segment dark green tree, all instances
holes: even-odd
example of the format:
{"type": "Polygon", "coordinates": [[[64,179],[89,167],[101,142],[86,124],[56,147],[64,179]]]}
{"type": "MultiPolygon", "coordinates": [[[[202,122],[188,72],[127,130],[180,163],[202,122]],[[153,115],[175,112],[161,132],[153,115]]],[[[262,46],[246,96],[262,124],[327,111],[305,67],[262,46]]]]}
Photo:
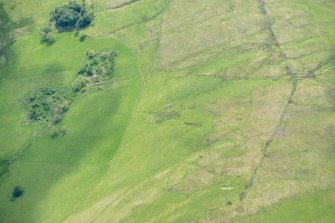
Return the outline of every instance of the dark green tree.
{"type": "Polygon", "coordinates": [[[80,28],[84,28],[88,26],[92,23],[93,18],[94,17],[88,14],[85,14],[79,18],[76,23],[76,27],[80,28]]]}
{"type": "Polygon", "coordinates": [[[88,26],[92,23],[94,17],[92,13],[87,12],[85,1],[80,4],[79,4],[74,1],[71,1],[67,4],[57,8],[52,12],[51,13],[51,21],[55,22],[56,27],[59,29],[71,29],[78,28],[76,29],[84,28],[88,26]]]}

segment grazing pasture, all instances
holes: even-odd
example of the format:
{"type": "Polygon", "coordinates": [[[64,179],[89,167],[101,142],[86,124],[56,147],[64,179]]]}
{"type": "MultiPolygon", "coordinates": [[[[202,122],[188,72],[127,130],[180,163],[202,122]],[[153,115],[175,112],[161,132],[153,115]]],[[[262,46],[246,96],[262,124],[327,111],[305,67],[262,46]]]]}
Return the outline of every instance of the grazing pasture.
{"type": "Polygon", "coordinates": [[[54,32],[55,43],[48,45],[41,43],[40,30],[48,24],[51,11],[67,3],[67,0],[0,0],[11,29],[0,29],[15,37],[15,42],[10,48],[7,65],[0,70],[0,222],[177,222],[334,222],[335,188],[334,142],[335,130],[335,37],[335,2],[327,0],[154,0],[95,0],[87,1],[94,13],[92,24],[81,31],[54,32]],[[41,120],[33,121],[29,118],[25,104],[27,97],[46,88],[67,89],[75,95],[59,122],[53,123],[41,120]],[[84,71],[86,87],[71,91],[83,68],[94,60],[86,59],[89,52],[105,52],[117,52],[117,58],[110,63],[95,63],[91,72],[84,71]],[[114,73],[108,78],[98,77],[99,81],[93,82],[95,73],[110,67],[114,73]]]}

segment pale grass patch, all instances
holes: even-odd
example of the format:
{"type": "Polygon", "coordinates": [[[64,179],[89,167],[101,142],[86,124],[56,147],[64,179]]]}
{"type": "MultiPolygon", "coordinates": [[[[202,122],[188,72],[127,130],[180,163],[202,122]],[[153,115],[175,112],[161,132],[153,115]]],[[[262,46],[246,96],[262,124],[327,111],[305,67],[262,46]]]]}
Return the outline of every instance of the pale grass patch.
{"type": "Polygon", "coordinates": [[[285,134],[277,135],[266,156],[262,165],[257,174],[257,176],[245,202],[245,210],[246,214],[251,215],[255,214],[259,211],[284,199],[292,197],[304,193],[313,193],[322,190],[330,189],[335,181],[335,177],[329,167],[329,162],[331,158],[331,151],[334,145],[332,138],[333,132],[328,130],[330,126],[335,126],[335,118],[329,113],[332,108],[332,105],[328,98],[327,91],[327,87],[320,81],[313,79],[307,79],[300,82],[294,98],[293,103],[289,105],[289,109],[282,124],[285,134]]]}

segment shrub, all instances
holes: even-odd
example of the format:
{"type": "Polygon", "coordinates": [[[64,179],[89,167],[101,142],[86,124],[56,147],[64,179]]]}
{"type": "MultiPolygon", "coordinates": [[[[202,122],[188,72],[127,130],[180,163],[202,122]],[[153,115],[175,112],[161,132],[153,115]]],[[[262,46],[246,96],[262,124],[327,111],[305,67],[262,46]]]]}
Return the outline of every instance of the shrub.
{"type": "Polygon", "coordinates": [[[87,67],[85,66],[86,67],[81,67],[78,72],[79,75],[85,75],[87,71],[87,67]]]}
{"type": "Polygon", "coordinates": [[[47,33],[52,32],[52,29],[50,25],[48,25],[46,26],[41,29],[42,33],[47,33]]]}
{"type": "Polygon", "coordinates": [[[80,33],[79,32],[77,29],[74,34],[75,37],[78,37],[80,33]]]}
{"type": "Polygon", "coordinates": [[[87,35],[86,34],[82,34],[81,36],[80,34],[80,40],[79,38],[80,42],[83,42],[87,37],[87,35]]]}
{"type": "Polygon", "coordinates": [[[15,186],[13,189],[12,194],[12,198],[15,199],[21,197],[24,193],[23,189],[19,186],[15,186]]]}
{"type": "Polygon", "coordinates": [[[55,42],[55,38],[53,34],[52,33],[52,29],[50,25],[48,25],[44,27],[41,30],[41,42],[43,43],[47,43],[45,44],[50,45],[54,43],[55,42]]]}
{"type": "Polygon", "coordinates": [[[51,95],[55,94],[56,92],[57,91],[51,88],[46,87],[48,88],[44,88],[41,90],[42,94],[50,96],[51,95]]]}
{"type": "Polygon", "coordinates": [[[70,104],[67,100],[63,102],[61,106],[61,109],[63,113],[68,111],[70,104]]]}
{"type": "Polygon", "coordinates": [[[63,116],[60,114],[55,114],[52,121],[53,124],[56,124],[60,122],[63,116]]]}
{"type": "Polygon", "coordinates": [[[56,137],[65,135],[67,131],[65,128],[61,128],[63,129],[58,129],[54,130],[51,134],[51,138],[56,138],[56,137]]]}
{"type": "Polygon", "coordinates": [[[88,78],[84,77],[80,75],[73,83],[72,86],[72,91],[76,93],[81,91],[86,85],[89,81],[88,78]]]}
{"type": "Polygon", "coordinates": [[[51,44],[55,43],[56,40],[54,34],[51,32],[47,33],[42,33],[41,43],[42,41],[42,43],[46,43],[48,45],[53,45],[51,44]]]}
{"type": "Polygon", "coordinates": [[[94,58],[96,56],[96,52],[92,50],[89,50],[89,52],[88,50],[86,54],[87,58],[88,60],[89,58],[89,60],[94,58]]]}

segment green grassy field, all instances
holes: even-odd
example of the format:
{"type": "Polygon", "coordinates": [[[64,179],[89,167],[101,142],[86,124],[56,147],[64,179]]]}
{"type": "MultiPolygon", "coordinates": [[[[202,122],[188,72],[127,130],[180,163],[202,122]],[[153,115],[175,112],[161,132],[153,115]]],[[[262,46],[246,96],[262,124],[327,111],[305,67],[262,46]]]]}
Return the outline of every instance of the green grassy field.
{"type": "Polygon", "coordinates": [[[9,62],[0,72],[0,222],[10,223],[61,222],[229,222],[335,222],[335,187],[334,142],[335,128],[335,70],[334,48],[335,2],[328,0],[293,0],[276,1],[236,0],[232,1],[214,0],[93,0],[95,15],[94,25],[80,32],[89,35],[82,43],[74,32],[55,33],[56,42],[50,46],[40,43],[40,29],[48,23],[50,11],[68,1],[36,0],[0,0],[6,14],[0,17],[6,19],[16,40],[8,55],[9,62]],[[119,54],[113,79],[101,89],[78,94],[60,123],[55,126],[45,122],[30,122],[24,104],[27,96],[45,87],[70,88],[77,75],[77,71],[85,62],[85,53],[90,50],[116,50],[119,54]],[[10,196],[16,185],[23,187],[24,195],[14,200],[10,196]],[[52,138],[53,132],[63,130],[64,135],[52,138]]]}

